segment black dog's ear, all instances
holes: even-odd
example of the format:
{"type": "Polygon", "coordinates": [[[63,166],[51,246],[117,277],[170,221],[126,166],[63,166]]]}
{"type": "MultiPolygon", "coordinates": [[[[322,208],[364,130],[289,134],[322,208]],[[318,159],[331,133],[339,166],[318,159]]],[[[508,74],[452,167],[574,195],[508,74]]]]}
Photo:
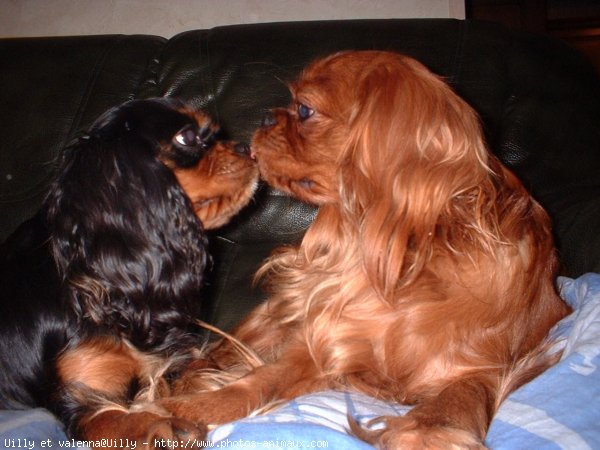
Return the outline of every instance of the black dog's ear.
{"type": "MultiPolygon", "coordinates": [[[[157,346],[156,338],[163,337],[173,323],[190,315],[197,315],[198,302],[195,297],[201,286],[203,272],[207,262],[205,235],[189,201],[172,172],[157,158],[156,149],[159,144],[157,139],[151,140],[134,132],[125,132],[116,139],[83,139],[65,152],[62,168],[46,200],[45,208],[52,235],[51,245],[55,260],[69,293],[67,300],[78,313],[81,320],[91,320],[100,326],[125,335],[141,348],[157,346]]],[[[114,122],[126,119],[117,115],[103,125],[118,128],[114,122]]]]}

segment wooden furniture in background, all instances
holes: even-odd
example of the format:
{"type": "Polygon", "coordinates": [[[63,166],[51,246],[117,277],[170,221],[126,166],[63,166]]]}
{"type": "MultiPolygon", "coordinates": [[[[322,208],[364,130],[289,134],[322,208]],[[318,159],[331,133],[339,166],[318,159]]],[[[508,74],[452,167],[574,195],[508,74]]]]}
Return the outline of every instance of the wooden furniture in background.
{"type": "Polygon", "coordinates": [[[600,0],[465,0],[466,18],[471,19],[487,20],[501,23],[513,29],[520,29],[532,32],[549,34],[565,41],[579,50],[589,58],[600,74],[600,0]]]}

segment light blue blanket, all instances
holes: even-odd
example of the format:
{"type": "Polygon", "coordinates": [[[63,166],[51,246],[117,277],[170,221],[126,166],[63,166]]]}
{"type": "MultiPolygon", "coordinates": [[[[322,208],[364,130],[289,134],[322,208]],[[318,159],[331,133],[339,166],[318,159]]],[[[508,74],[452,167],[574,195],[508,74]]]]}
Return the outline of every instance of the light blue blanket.
{"type": "MultiPolygon", "coordinates": [[[[516,449],[567,449],[571,450],[600,449],[600,324],[600,274],[587,274],[575,280],[566,278],[559,279],[561,295],[574,308],[574,312],[555,327],[551,334],[565,350],[561,362],[515,392],[504,402],[493,421],[485,443],[493,450],[516,449]]],[[[210,437],[214,443],[214,448],[244,449],[253,448],[286,448],[373,449],[348,434],[346,417],[348,413],[361,423],[377,416],[406,413],[410,408],[401,405],[385,403],[361,394],[329,391],[300,397],[270,414],[244,419],[234,423],[221,426],[211,432],[210,437]]],[[[40,409],[21,412],[0,411],[0,448],[26,448],[33,449],[50,448],[43,442],[53,444],[51,448],[72,447],[79,443],[67,439],[53,417],[40,409]]]]}

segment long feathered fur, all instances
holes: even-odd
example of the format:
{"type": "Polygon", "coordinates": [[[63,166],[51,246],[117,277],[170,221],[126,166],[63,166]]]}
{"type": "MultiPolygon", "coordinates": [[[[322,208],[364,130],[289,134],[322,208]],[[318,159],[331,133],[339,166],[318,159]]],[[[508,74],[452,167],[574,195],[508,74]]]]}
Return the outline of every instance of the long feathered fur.
{"type": "Polygon", "coordinates": [[[201,223],[195,215],[189,200],[178,183],[174,174],[159,158],[160,143],[170,141],[174,133],[186,123],[182,118],[174,126],[166,127],[163,136],[158,135],[156,125],[143,117],[166,113],[165,107],[158,103],[137,107],[138,111],[123,107],[102,119],[79,144],[66,150],[61,172],[54,184],[46,201],[47,219],[50,226],[52,254],[66,288],[66,300],[80,322],[91,321],[100,329],[104,328],[129,340],[138,348],[164,350],[172,346],[182,346],[191,317],[199,316],[199,292],[207,262],[206,239],[201,223]],[[117,128],[127,123],[133,132],[117,128]],[[152,107],[160,110],[153,113],[152,107]]]}
{"type": "MultiPolygon", "coordinates": [[[[143,396],[146,402],[183,367],[200,357],[206,335],[194,322],[200,314],[203,274],[210,260],[202,219],[209,227],[225,222],[248,202],[256,185],[257,170],[245,147],[214,139],[218,130],[209,117],[171,98],[131,101],[107,111],[88,130],[64,151],[56,178],[39,213],[19,228],[1,247],[0,270],[3,288],[0,296],[0,408],[46,407],[60,416],[74,436],[85,437],[117,437],[146,438],[146,425],[172,438],[174,432],[169,414],[159,408],[133,415],[130,422],[115,413],[124,413],[143,396]],[[99,414],[106,410],[112,411],[111,416],[99,414]]],[[[194,426],[184,424],[189,432],[194,426]]]]}
{"type": "MultiPolygon", "coordinates": [[[[354,389],[380,398],[417,405],[406,417],[382,418],[383,431],[354,430],[381,448],[481,448],[491,417],[506,394],[551,365],[556,355],[546,355],[543,341],[550,327],[570,311],[555,292],[554,279],[558,263],[552,240],[550,218],[516,178],[486,148],[477,114],[440,79],[410,57],[383,52],[345,52],[314,62],[291,87],[293,101],[289,108],[273,110],[253,137],[252,148],[264,180],[302,200],[319,205],[318,214],[299,245],[281,249],[268,260],[258,274],[265,277],[270,296],[232,334],[266,361],[219,391],[164,400],[163,405],[183,417],[207,423],[232,420],[269,401],[288,398],[322,388],[354,389]],[[202,410],[193,410],[194,403],[206,405],[202,410]]],[[[241,360],[226,340],[209,354],[225,371],[238,372],[241,360]]]]}

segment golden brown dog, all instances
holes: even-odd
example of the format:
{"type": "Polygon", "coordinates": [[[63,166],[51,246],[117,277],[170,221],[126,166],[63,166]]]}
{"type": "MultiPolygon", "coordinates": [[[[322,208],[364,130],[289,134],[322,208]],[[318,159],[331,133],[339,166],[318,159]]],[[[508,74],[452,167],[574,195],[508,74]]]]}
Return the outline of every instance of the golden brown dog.
{"type": "MultiPolygon", "coordinates": [[[[299,246],[280,249],[259,272],[268,278],[271,297],[239,326],[233,335],[254,350],[265,362],[222,389],[164,400],[162,405],[178,416],[200,422],[217,423],[238,418],[268,402],[327,388],[357,390],[379,398],[416,405],[406,416],[381,418],[386,428],[377,432],[354,427],[355,433],[383,448],[481,448],[492,416],[507,394],[552,364],[543,343],[550,328],[570,311],[555,292],[554,280],[557,263],[548,216],[517,179],[487,151],[477,115],[443,80],[412,59],[391,52],[344,52],[312,63],[291,87],[293,100],[289,108],[273,110],[253,137],[252,148],[263,178],[271,185],[321,208],[299,246]]],[[[227,340],[211,353],[223,370],[239,371],[235,354],[227,340]]]]}

